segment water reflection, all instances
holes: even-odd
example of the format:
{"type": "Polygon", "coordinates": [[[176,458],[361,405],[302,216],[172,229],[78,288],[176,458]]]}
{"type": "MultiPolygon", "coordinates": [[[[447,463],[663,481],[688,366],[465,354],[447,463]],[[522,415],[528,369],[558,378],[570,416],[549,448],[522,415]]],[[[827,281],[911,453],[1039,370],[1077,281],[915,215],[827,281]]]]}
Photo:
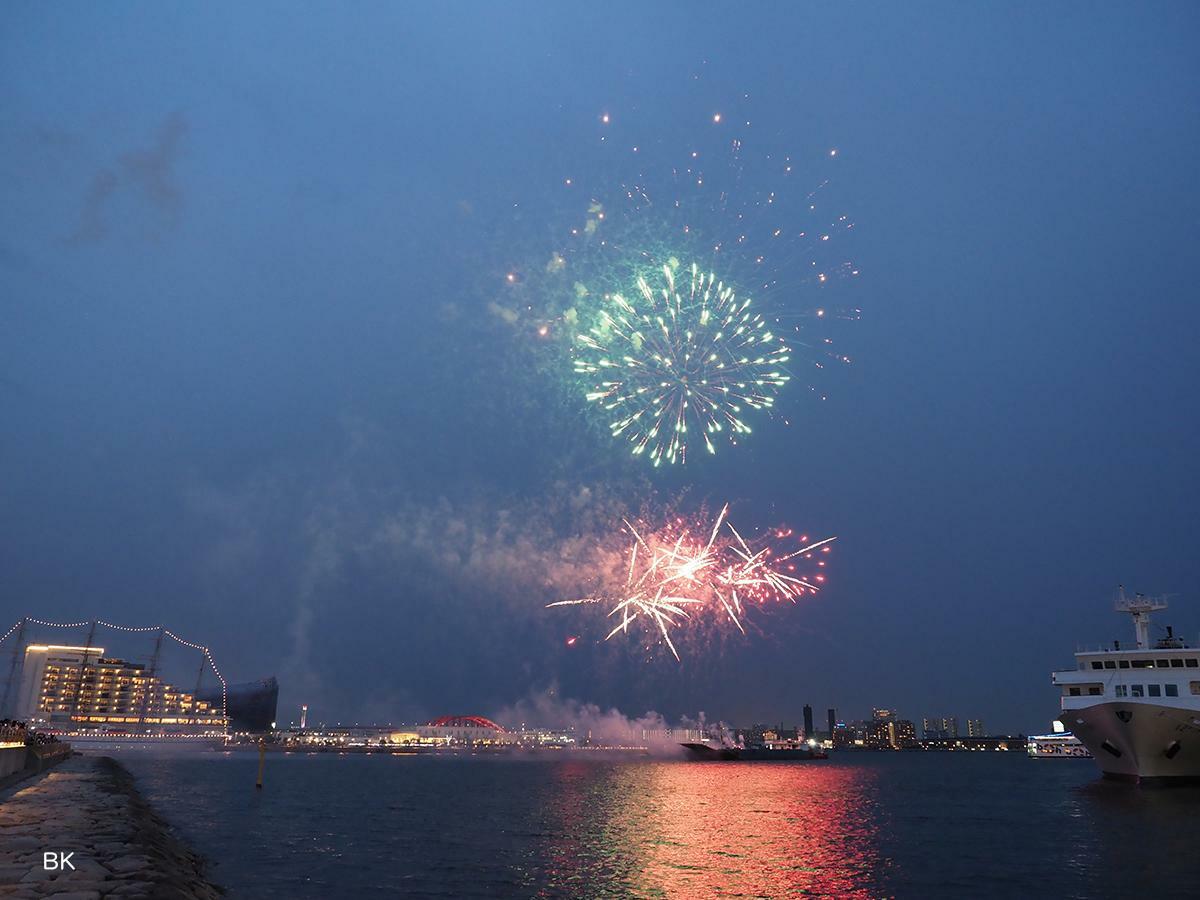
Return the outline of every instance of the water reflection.
{"type": "Polygon", "coordinates": [[[382,897],[536,897],[879,896],[932,897],[1026,896],[1032,884],[1040,897],[1180,896],[1200,882],[1193,825],[1200,789],[1156,790],[1101,782],[1087,760],[1034,761],[1017,754],[855,754],[813,763],[718,763],[544,759],[523,761],[303,756],[269,760],[266,790],[254,791],[256,760],[252,754],[183,758],[123,757],[152,803],[183,828],[183,836],[213,861],[212,876],[233,898],[382,897]]]}
{"type": "Polygon", "coordinates": [[[758,896],[806,895],[850,897],[878,894],[878,821],[871,795],[875,772],[823,763],[806,764],[699,762],[616,767],[597,780],[595,767],[563,765],[557,773],[558,796],[554,804],[557,821],[548,849],[543,896],[573,887],[578,895],[597,896],[624,891],[639,896],[689,897],[727,895],[758,896]]]}

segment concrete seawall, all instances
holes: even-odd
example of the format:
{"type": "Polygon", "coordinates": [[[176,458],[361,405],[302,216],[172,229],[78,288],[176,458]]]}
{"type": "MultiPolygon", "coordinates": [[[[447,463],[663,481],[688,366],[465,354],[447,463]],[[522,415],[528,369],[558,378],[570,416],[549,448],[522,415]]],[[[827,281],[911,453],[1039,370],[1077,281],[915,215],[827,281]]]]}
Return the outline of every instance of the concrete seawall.
{"type": "Polygon", "coordinates": [[[102,898],[170,898],[208,900],[220,897],[222,892],[204,878],[204,860],[181,843],[139,794],[129,773],[110,757],[77,756],[56,766],[43,776],[0,793],[0,896],[20,898],[56,897],[60,900],[98,900],[102,898]],[[68,865],[47,868],[45,854],[68,854],[68,865]]]}

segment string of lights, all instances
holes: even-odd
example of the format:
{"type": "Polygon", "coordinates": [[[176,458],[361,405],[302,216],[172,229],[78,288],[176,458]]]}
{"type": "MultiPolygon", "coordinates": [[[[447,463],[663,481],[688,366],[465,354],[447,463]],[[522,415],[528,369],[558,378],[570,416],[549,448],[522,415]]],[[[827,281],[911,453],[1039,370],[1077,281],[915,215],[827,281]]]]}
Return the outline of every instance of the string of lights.
{"type": "Polygon", "coordinates": [[[48,627],[67,629],[98,625],[128,633],[142,633],[160,631],[181,645],[200,652],[221,684],[222,696],[222,711],[227,710],[227,682],[218,668],[212,656],[209,648],[182,638],[162,625],[140,626],[131,626],[112,623],[100,619],[71,623],[52,622],[31,617],[27,617],[16,621],[0,639],[0,645],[26,622],[48,627]]]}
{"type": "Polygon", "coordinates": [[[3,637],[0,637],[0,645],[15,631],[21,626],[24,620],[19,620],[14,623],[12,627],[5,633],[3,637]]]}

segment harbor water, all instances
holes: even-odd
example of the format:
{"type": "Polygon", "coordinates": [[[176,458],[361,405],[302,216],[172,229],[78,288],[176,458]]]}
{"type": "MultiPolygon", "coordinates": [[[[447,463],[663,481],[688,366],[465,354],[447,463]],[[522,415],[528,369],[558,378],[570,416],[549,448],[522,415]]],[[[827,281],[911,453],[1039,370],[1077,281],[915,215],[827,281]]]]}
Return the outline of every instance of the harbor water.
{"type": "Polygon", "coordinates": [[[624,897],[793,896],[884,897],[1031,896],[1079,897],[1196,895],[1200,880],[1195,834],[1200,788],[1142,788],[1102,781],[1090,760],[1032,760],[1019,753],[842,753],[827,761],[785,763],[578,759],[431,758],[383,755],[271,754],[263,791],[255,791],[256,753],[122,754],[146,797],[210,863],[209,876],[236,898],[412,896],[624,897]]]}

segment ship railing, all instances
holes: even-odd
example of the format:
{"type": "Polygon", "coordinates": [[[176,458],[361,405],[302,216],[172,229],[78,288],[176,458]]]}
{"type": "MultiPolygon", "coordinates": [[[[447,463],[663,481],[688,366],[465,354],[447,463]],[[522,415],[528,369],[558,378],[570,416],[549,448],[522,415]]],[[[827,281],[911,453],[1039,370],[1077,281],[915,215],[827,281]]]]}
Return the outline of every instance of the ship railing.
{"type": "Polygon", "coordinates": [[[1102,653],[1157,652],[1176,650],[1196,650],[1198,645],[1190,644],[1180,638],[1174,638],[1178,643],[1174,643],[1170,646],[1153,646],[1146,648],[1138,648],[1135,642],[1121,643],[1119,647],[1111,644],[1077,644],[1074,653],[1102,653]]]}

